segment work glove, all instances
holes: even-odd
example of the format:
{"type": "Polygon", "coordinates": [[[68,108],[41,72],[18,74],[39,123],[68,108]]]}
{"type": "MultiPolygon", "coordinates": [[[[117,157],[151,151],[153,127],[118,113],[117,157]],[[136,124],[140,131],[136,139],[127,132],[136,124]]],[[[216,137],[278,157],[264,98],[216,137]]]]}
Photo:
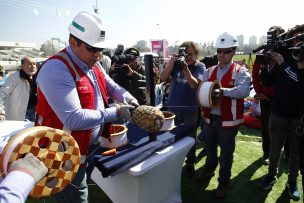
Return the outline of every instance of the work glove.
{"type": "Polygon", "coordinates": [[[117,114],[120,119],[124,119],[125,120],[130,121],[132,120],[131,115],[130,109],[131,110],[133,110],[135,107],[131,105],[127,105],[121,104],[123,105],[119,105],[117,108],[117,114]]]}
{"type": "Polygon", "coordinates": [[[134,98],[132,99],[127,103],[129,104],[135,107],[135,108],[139,106],[139,104],[137,100],[137,99],[134,98]]]}
{"type": "Polygon", "coordinates": [[[31,153],[29,153],[23,158],[19,159],[11,164],[9,167],[8,173],[9,172],[16,171],[20,171],[26,173],[34,178],[36,184],[38,182],[47,174],[48,170],[44,163],[42,162],[31,153]]]}
{"type": "Polygon", "coordinates": [[[214,97],[216,98],[220,98],[223,94],[223,89],[221,88],[217,89],[214,89],[213,94],[214,97]]]}

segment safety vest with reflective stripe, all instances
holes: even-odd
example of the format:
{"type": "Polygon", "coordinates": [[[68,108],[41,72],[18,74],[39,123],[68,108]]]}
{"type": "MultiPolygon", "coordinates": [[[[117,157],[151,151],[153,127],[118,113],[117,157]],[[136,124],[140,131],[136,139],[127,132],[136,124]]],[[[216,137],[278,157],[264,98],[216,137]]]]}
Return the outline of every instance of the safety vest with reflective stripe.
{"type": "MultiPolygon", "coordinates": [[[[37,94],[38,96],[38,103],[36,109],[36,117],[35,126],[48,126],[54,128],[61,129],[70,133],[74,137],[77,142],[79,146],[81,155],[85,155],[88,153],[88,149],[91,137],[92,129],[84,130],[71,131],[67,130],[48,103],[45,97],[41,91],[38,86],[37,94]]],[[[73,61],[65,49],[48,59],[49,60],[57,59],[64,63],[70,72],[73,77],[75,81],[80,102],[83,109],[94,109],[95,94],[94,93],[94,87],[87,75],[85,75],[78,65],[75,63],[73,61]]],[[[108,107],[108,104],[105,78],[102,72],[96,64],[92,68],[95,74],[101,93],[103,97],[105,107],[108,107]]]]}
{"type": "MultiPolygon", "coordinates": [[[[231,128],[236,127],[243,123],[244,101],[244,99],[237,99],[229,97],[223,96],[221,97],[220,108],[222,119],[222,127],[227,128],[231,128]]],[[[225,88],[231,88],[235,86],[235,78],[237,74],[240,70],[241,66],[235,63],[233,63],[229,69],[222,78],[220,82],[222,87],[225,88]]],[[[217,80],[217,75],[218,65],[209,68],[209,77],[208,81],[213,81],[217,80]]],[[[209,108],[205,108],[204,113],[206,123],[210,124],[210,113],[211,109],[209,108]]]]}

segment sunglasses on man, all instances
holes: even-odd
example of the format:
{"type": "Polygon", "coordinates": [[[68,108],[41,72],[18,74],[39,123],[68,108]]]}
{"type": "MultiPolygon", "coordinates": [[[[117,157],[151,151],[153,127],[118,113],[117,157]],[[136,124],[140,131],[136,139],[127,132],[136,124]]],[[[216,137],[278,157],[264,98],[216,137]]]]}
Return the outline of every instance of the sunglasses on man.
{"type": "Polygon", "coordinates": [[[99,48],[93,47],[84,42],[86,46],[87,51],[92,52],[90,53],[102,52],[103,48],[99,48]]]}
{"type": "Polygon", "coordinates": [[[223,52],[224,54],[228,54],[233,52],[233,50],[231,49],[217,49],[217,53],[219,54],[223,52]]]}

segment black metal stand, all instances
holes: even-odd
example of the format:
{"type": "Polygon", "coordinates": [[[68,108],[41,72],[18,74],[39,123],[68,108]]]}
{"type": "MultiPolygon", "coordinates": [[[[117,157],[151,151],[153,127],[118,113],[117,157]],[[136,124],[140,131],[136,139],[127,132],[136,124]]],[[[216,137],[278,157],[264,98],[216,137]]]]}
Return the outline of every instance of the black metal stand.
{"type": "Polygon", "coordinates": [[[145,65],[146,83],[147,97],[150,98],[150,102],[149,100],[148,103],[150,106],[155,106],[155,93],[154,91],[155,87],[154,82],[153,65],[153,56],[151,55],[145,55],[144,57],[145,65]]]}
{"type": "Polygon", "coordinates": [[[149,135],[149,140],[150,142],[155,141],[157,140],[157,136],[156,133],[148,133],[149,135]]]}

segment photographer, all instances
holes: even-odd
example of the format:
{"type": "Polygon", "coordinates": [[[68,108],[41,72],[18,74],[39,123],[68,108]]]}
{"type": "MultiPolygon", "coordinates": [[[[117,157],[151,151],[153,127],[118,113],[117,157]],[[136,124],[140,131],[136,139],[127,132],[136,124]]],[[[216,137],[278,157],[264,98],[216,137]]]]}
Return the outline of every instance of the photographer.
{"type": "MultiPolygon", "coordinates": [[[[293,55],[297,61],[297,66],[299,70],[299,75],[301,86],[302,91],[301,98],[299,98],[299,99],[301,103],[302,104],[304,103],[304,43],[300,43],[295,47],[290,48],[292,51],[293,55]]],[[[299,108],[300,108],[300,117],[298,120],[298,127],[296,127],[295,131],[300,137],[300,154],[299,158],[300,162],[300,170],[302,177],[302,188],[304,188],[304,147],[303,149],[304,143],[304,105],[302,105],[299,108]]]]}
{"type": "MultiPolygon", "coordinates": [[[[299,107],[303,105],[299,99],[302,95],[298,69],[296,65],[296,61],[291,56],[291,54],[286,47],[280,54],[275,50],[271,52],[271,59],[270,64],[268,67],[261,70],[262,80],[265,84],[271,82],[275,83],[275,93],[273,97],[269,122],[270,148],[269,158],[270,162],[269,164],[268,173],[259,185],[263,189],[269,189],[277,180],[277,176],[280,157],[282,147],[287,135],[289,138],[290,155],[288,180],[286,184],[290,197],[295,200],[299,200],[301,196],[297,184],[297,179],[299,168],[299,136],[295,132],[300,114],[299,113],[299,107]]],[[[296,26],[288,31],[287,34],[288,39],[304,32],[304,25],[300,26],[296,26]]],[[[291,46],[294,46],[299,42],[298,38],[293,38],[291,46]]]]}
{"type": "Polygon", "coordinates": [[[140,105],[146,104],[147,100],[145,90],[145,70],[143,66],[139,64],[139,56],[140,56],[139,52],[136,48],[132,47],[133,48],[126,49],[122,54],[114,55],[112,58],[113,65],[111,66],[110,75],[115,82],[124,88],[134,96],[138,101],[140,105]]]}
{"type": "MultiPolygon", "coordinates": [[[[261,116],[262,125],[261,129],[262,139],[262,149],[263,151],[262,164],[267,165],[269,164],[269,158],[270,142],[268,126],[269,126],[270,109],[271,109],[272,98],[275,92],[275,84],[267,85],[266,86],[264,82],[262,82],[261,73],[261,69],[265,70],[269,64],[260,64],[258,60],[255,60],[253,67],[252,73],[252,77],[253,87],[256,93],[255,97],[259,99],[260,100],[261,116]]],[[[285,32],[285,30],[279,26],[273,26],[271,27],[270,27],[268,32],[274,32],[276,36],[277,36],[285,32]]],[[[284,145],[285,156],[289,158],[289,154],[285,154],[289,152],[289,150],[284,145]]]]}
{"type": "MultiPolygon", "coordinates": [[[[199,111],[196,94],[198,86],[202,80],[202,77],[205,70],[205,65],[197,60],[197,58],[199,51],[197,46],[193,41],[188,41],[183,43],[179,48],[179,53],[173,55],[171,61],[167,64],[165,68],[160,75],[160,79],[165,82],[172,78],[168,98],[168,110],[176,114],[175,120],[175,124],[178,125],[182,123],[192,126],[194,130],[193,134],[193,138],[195,138],[199,114],[199,111]]],[[[196,161],[195,152],[196,146],[194,145],[189,152],[187,156],[185,171],[189,176],[195,175],[195,171],[194,166],[196,161]]]]}

